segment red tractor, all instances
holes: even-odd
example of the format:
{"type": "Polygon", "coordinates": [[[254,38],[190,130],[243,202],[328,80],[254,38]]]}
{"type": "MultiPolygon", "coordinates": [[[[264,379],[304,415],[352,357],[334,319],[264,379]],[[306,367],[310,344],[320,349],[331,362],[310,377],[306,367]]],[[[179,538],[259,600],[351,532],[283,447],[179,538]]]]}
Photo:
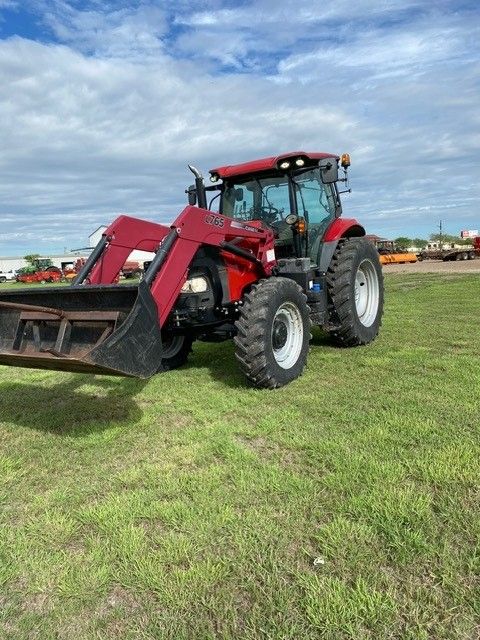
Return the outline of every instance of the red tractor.
{"type": "Polygon", "coordinates": [[[121,215],[108,228],[69,288],[0,292],[0,364],[59,370],[146,377],[184,364],[195,340],[218,341],[233,338],[239,367],[254,386],[272,388],[283,386],[301,375],[307,360],[312,324],[326,330],[337,344],[346,347],[369,344],[378,334],[383,310],[383,279],[378,253],[357,220],[342,218],[338,182],[346,182],[346,171],[350,163],[347,153],[341,159],[345,177],[338,178],[339,157],[326,153],[293,152],[209,171],[213,185],[206,187],[200,173],[192,166],[196,184],[187,189],[189,204],[170,227],[121,215]],[[132,286],[113,285],[129,255],[134,249],[156,253],[140,283],[132,286]],[[218,211],[211,211],[212,201],[218,200],[218,211]],[[212,193],[212,200],[207,205],[207,195],[212,193]]]}

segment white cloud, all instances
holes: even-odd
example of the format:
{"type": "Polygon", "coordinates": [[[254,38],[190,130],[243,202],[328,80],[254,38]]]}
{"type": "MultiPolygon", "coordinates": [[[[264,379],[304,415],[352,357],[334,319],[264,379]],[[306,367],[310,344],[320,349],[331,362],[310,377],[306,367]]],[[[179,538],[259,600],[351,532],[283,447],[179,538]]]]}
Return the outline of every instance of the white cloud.
{"type": "Polygon", "coordinates": [[[372,231],[388,235],[428,232],[441,217],[454,233],[470,218],[478,189],[480,142],[478,134],[478,38],[476,23],[469,15],[451,14],[437,3],[434,11],[417,12],[424,2],[404,3],[399,13],[396,2],[338,2],[325,7],[300,0],[294,9],[283,0],[262,0],[252,7],[225,9],[220,1],[211,3],[209,12],[189,13],[190,2],[161,6],[143,3],[137,8],[93,2],[82,12],[65,2],[42,2],[42,19],[64,44],[46,44],[20,38],[0,41],[0,133],[3,143],[0,158],[0,216],[3,222],[0,253],[8,252],[14,246],[28,246],[36,238],[50,239],[52,248],[83,246],[89,231],[122,212],[168,221],[185,205],[184,187],[192,181],[185,167],[188,161],[205,168],[298,148],[352,153],[352,196],[345,197],[347,215],[357,215],[372,231]],[[240,72],[219,73],[215,60],[240,72]],[[371,23],[367,29],[362,21],[368,8],[371,23]]]}

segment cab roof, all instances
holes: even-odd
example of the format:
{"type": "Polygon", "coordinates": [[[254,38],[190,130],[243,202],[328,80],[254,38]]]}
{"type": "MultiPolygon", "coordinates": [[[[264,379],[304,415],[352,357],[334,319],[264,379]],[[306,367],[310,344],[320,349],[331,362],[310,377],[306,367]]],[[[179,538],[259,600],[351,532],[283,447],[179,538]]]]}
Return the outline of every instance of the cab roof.
{"type": "Polygon", "coordinates": [[[210,174],[216,174],[222,179],[226,178],[276,169],[280,161],[300,157],[306,160],[317,161],[324,158],[339,158],[336,154],[321,152],[292,151],[278,155],[255,160],[239,164],[222,166],[210,170],[210,174]]]}

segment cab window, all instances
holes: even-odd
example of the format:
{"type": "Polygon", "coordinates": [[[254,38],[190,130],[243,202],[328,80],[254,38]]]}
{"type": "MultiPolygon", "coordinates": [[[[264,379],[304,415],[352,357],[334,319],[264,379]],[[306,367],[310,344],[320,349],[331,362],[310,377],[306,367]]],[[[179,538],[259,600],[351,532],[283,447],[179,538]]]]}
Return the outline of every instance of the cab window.
{"type": "Polygon", "coordinates": [[[319,167],[311,170],[304,171],[294,176],[294,180],[297,197],[297,207],[299,215],[304,216],[310,225],[320,224],[327,220],[332,219],[335,215],[335,199],[332,185],[328,184],[323,184],[321,180],[319,167]]]}
{"type": "Polygon", "coordinates": [[[308,226],[308,244],[310,257],[316,262],[324,233],[331,222],[335,217],[336,206],[334,188],[329,184],[325,184],[321,181],[320,170],[317,166],[317,168],[302,171],[293,176],[293,180],[296,194],[297,208],[298,214],[306,219],[308,226]]]}
{"type": "Polygon", "coordinates": [[[290,212],[290,201],[288,180],[284,175],[264,178],[250,179],[233,183],[227,183],[222,198],[222,213],[228,216],[245,220],[263,220],[269,224],[277,223],[283,220],[290,212]]]}

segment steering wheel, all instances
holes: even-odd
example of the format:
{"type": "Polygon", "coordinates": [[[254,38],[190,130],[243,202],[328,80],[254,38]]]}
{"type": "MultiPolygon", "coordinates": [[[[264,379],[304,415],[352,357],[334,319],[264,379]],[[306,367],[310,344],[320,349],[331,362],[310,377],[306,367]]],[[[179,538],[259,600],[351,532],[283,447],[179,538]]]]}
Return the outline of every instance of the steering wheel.
{"type": "Polygon", "coordinates": [[[261,216],[262,220],[268,223],[266,224],[271,224],[275,222],[280,213],[280,210],[272,206],[263,206],[259,209],[261,216]]]}

